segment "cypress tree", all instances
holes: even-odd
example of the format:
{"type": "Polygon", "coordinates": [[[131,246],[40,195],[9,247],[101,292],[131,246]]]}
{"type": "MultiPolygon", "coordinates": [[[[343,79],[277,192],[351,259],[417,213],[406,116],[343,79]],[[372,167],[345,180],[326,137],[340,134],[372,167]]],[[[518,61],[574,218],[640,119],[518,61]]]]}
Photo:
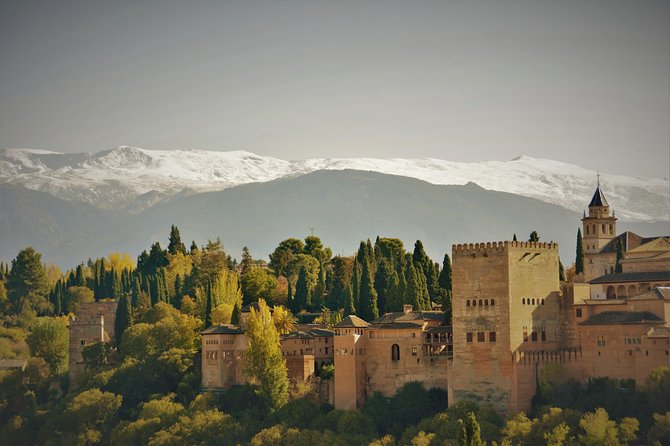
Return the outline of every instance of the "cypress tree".
{"type": "Polygon", "coordinates": [[[517,237],[515,233],[514,233],[513,237],[513,241],[517,241],[517,237]]]}
{"type": "Polygon", "coordinates": [[[293,313],[296,313],[294,297],[293,295],[291,282],[292,281],[288,280],[288,286],[286,303],[286,307],[290,309],[293,313]]]}
{"type": "Polygon", "coordinates": [[[131,297],[131,306],[136,309],[139,305],[141,289],[140,281],[139,277],[135,277],[133,284],[132,292],[131,297]]]}
{"type": "Polygon", "coordinates": [[[120,345],[123,333],[126,329],[132,325],[132,307],[127,295],[125,293],[121,295],[117,308],[114,326],[115,326],[115,339],[117,347],[120,345]]]}
{"type": "Polygon", "coordinates": [[[179,252],[186,255],[186,248],[180,237],[179,229],[174,225],[172,225],[171,228],[169,239],[168,252],[173,255],[179,252]]]}
{"type": "Polygon", "coordinates": [[[85,286],[85,281],[83,271],[83,265],[81,264],[76,267],[75,282],[76,286],[82,287],[85,286]]]}
{"type": "Polygon", "coordinates": [[[209,328],[212,324],[211,319],[212,303],[212,299],[211,280],[207,287],[206,296],[205,323],[205,328],[209,328]]]}
{"type": "Polygon", "coordinates": [[[580,274],[584,273],[584,251],[581,232],[581,228],[578,228],[577,236],[576,249],[575,272],[575,274],[580,274]]]}
{"type": "Polygon", "coordinates": [[[353,297],[350,285],[346,285],[342,291],[343,295],[344,307],[344,316],[353,315],[351,314],[356,314],[356,309],[354,305],[353,297]]]}
{"type": "Polygon", "coordinates": [[[361,308],[360,303],[360,279],[359,264],[357,258],[354,259],[352,277],[351,281],[352,295],[355,308],[356,308],[360,311],[361,308]]]}
{"type": "Polygon", "coordinates": [[[109,296],[113,298],[118,300],[121,296],[122,292],[120,281],[116,270],[112,269],[110,272],[110,291],[109,296]]]}
{"type": "Polygon", "coordinates": [[[190,253],[191,255],[196,254],[194,253],[198,251],[198,247],[194,240],[191,244],[190,247],[190,253]]]}
{"type": "Polygon", "coordinates": [[[240,308],[238,303],[236,302],[234,306],[231,318],[231,324],[238,326],[240,325],[240,308]]]}
{"type": "Polygon", "coordinates": [[[301,267],[296,285],[295,300],[296,313],[303,309],[308,309],[311,305],[311,298],[306,275],[306,271],[304,267],[301,267]]]}
{"type": "Polygon", "coordinates": [[[564,283],[565,279],[564,267],[560,259],[559,257],[559,281],[564,283]]]}
{"type": "Polygon", "coordinates": [[[159,301],[158,291],[158,287],[155,275],[149,275],[148,278],[147,286],[149,290],[149,292],[151,303],[152,306],[156,305],[159,301]]]}
{"type": "Polygon", "coordinates": [[[377,303],[377,295],[372,282],[372,277],[371,270],[368,260],[363,265],[360,288],[360,295],[359,299],[360,303],[360,317],[367,321],[371,321],[378,318],[379,314],[377,303]]]}
{"type": "Polygon", "coordinates": [[[622,243],[621,238],[617,238],[616,253],[616,262],[615,271],[616,273],[620,273],[622,272],[622,268],[621,261],[623,260],[624,256],[624,252],[622,243]]]}
{"type": "Polygon", "coordinates": [[[240,264],[240,274],[244,275],[251,271],[253,267],[253,260],[249,250],[247,246],[244,246],[242,252],[242,258],[240,264]]]}
{"type": "Polygon", "coordinates": [[[439,275],[438,282],[441,288],[450,292],[451,292],[452,288],[452,270],[450,258],[448,254],[445,254],[443,262],[442,270],[439,275]]]}
{"type": "Polygon", "coordinates": [[[418,278],[416,269],[411,261],[406,263],[405,274],[406,286],[405,295],[403,301],[404,304],[411,304],[414,310],[422,310],[422,296],[420,288],[420,283],[418,278]]]}

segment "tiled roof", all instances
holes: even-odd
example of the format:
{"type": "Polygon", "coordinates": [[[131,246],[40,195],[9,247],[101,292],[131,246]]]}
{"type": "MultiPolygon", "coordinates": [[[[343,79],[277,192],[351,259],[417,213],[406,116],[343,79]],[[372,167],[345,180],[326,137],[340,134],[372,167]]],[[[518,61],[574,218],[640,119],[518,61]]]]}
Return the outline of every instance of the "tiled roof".
{"type": "Polygon", "coordinates": [[[243,334],[244,330],[241,328],[231,324],[217,324],[219,325],[214,325],[206,329],[201,332],[202,335],[213,334],[243,334]]]}
{"type": "Polygon", "coordinates": [[[656,271],[652,272],[639,272],[617,273],[613,273],[601,276],[590,281],[589,284],[604,284],[609,283],[632,282],[640,282],[663,281],[670,280],[670,271],[656,271]]]}
{"type": "Polygon", "coordinates": [[[609,206],[602,191],[599,186],[598,186],[590,203],[589,203],[588,207],[592,207],[609,206]]]}
{"type": "Polygon", "coordinates": [[[435,326],[429,327],[424,331],[427,333],[451,333],[452,331],[452,327],[450,326],[438,325],[440,326],[435,326]]]}
{"type": "Polygon", "coordinates": [[[652,313],[647,311],[637,312],[615,311],[608,311],[590,317],[589,319],[581,323],[583,325],[603,325],[626,324],[649,323],[663,323],[662,319],[652,313]]]}
{"type": "Polygon", "coordinates": [[[423,325],[412,322],[392,322],[391,323],[377,324],[372,325],[368,328],[374,330],[393,329],[420,329],[423,325]]]}
{"type": "Polygon", "coordinates": [[[281,335],[281,339],[312,339],[315,337],[310,333],[302,331],[296,331],[283,335],[281,335]]]}
{"type": "Polygon", "coordinates": [[[395,312],[387,313],[372,321],[371,324],[373,325],[386,324],[396,322],[413,322],[416,324],[421,324],[425,321],[431,320],[436,321],[442,321],[444,317],[444,313],[440,311],[412,311],[407,313],[401,312],[395,312]]]}
{"type": "Polygon", "coordinates": [[[658,287],[651,290],[636,296],[630,298],[627,300],[644,300],[657,299],[664,300],[662,299],[670,300],[670,287],[658,287]]]}
{"type": "Polygon", "coordinates": [[[334,331],[328,329],[318,328],[314,328],[308,330],[306,331],[314,336],[323,337],[330,337],[334,336],[334,331]]]}
{"type": "Polygon", "coordinates": [[[338,328],[362,328],[367,327],[370,325],[365,321],[357,316],[353,315],[349,315],[333,327],[338,328]]]}
{"type": "Polygon", "coordinates": [[[648,241],[641,245],[632,249],[630,249],[627,251],[633,253],[642,252],[653,252],[666,251],[670,250],[670,237],[664,236],[653,238],[649,241],[648,241]]]}

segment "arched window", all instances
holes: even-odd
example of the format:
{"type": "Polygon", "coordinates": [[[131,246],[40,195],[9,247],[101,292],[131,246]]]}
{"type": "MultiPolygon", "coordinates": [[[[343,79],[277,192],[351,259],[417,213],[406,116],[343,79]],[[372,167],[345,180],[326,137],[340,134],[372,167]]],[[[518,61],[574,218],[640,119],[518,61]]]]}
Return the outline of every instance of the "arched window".
{"type": "Polygon", "coordinates": [[[392,347],[392,360],[395,361],[399,361],[400,357],[400,353],[399,346],[398,344],[393,344],[392,347]]]}
{"type": "Polygon", "coordinates": [[[491,300],[491,306],[494,306],[495,304],[495,302],[493,298],[491,300]]]}
{"type": "Polygon", "coordinates": [[[532,305],[535,305],[535,298],[532,298],[532,305]]]}
{"type": "Polygon", "coordinates": [[[545,300],[543,298],[541,301],[541,305],[544,305],[545,304],[545,300]]]}
{"type": "Polygon", "coordinates": [[[525,305],[526,303],[526,299],[524,298],[522,298],[522,304],[525,305]]]}
{"type": "Polygon", "coordinates": [[[605,234],[606,232],[606,225],[604,224],[601,225],[602,233],[605,234]]]}
{"type": "Polygon", "coordinates": [[[595,236],[596,234],[596,226],[594,223],[592,226],[592,231],[595,236]]]}
{"type": "Polygon", "coordinates": [[[485,299],[484,301],[484,305],[487,306],[489,305],[489,303],[488,299],[485,299]]]}
{"type": "Polygon", "coordinates": [[[589,226],[587,225],[585,225],[585,229],[586,235],[589,235],[589,226]]]}
{"type": "Polygon", "coordinates": [[[475,299],[473,299],[472,304],[474,306],[478,305],[477,304],[477,300],[475,299]]]}
{"type": "Polygon", "coordinates": [[[470,305],[470,300],[468,300],[470,299],[466,300],[466,307],[469,307],[470,305]]]}
{"type": "Polygon", "coordinates": [[[481,306],[482,306],[482,299],[479,299],[478,305],[481,306]]]}

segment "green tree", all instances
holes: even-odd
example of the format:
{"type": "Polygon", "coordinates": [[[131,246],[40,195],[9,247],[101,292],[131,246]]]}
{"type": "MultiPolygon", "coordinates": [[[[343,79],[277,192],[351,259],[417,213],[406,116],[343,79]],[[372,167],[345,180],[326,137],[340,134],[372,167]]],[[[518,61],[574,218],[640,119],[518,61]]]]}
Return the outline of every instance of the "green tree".
{"type": "Polygon", "coordinates": [[[185,245],[182,241],[180,235],[178,227],[172,224],[169,239],[168,252],[173,255],[179,252],[185,255],[186,253],[186,249],[185,245]]]}
{"type": "Polygon", "coordinates": [[[529,242],[539,242],[540,238],[538,234],[534,229],[530,234],[529,238],[529,242]]]}
{"type": "Polygon", "coordinates": [[[377,294],[372,282],[371,270],[369,262],[366,260],[363,265],[360,288],[360,295],[359,299],[360,303],[360,308],[359,313],[361,318],[367,321],[371,321],[379,317],[379,313],[377,303],[377,294]]]}
{"type": "Polygon", "coordinates": [[[206,304],[204,321],[205,325],[205,328],[210,327],[212,324],[211,315],[213,307],[212,294],[211,284],[207,287],[206,294],[206,304]]]}
{"type": "Polygon", "coordinates": [[[115,337],[115,342],[118,347],[121,344],[122,336],[126,329],[131,326],[133,321],[132,316],[132,306],[127,294],[123,293],[118,302],[114,323],[115,337]]]}
{"type": "Polygon", "coordinates": [[[299,311],[303,309],[307,309],[311,307],[311,299],[310,290],[307,281],[307,275],[306,270],[303,266],[300,271],[296,285],[296,290],[294,300],[294,306],[296,311],[299,311]]]}
{"type": "Polygon", "coordinates": [[[584,251],[582,238],[581,229],[578,228],[576,246],[575,274],[584,274],[584,251]]]}
{"type": "Polygon", "coordinates": [[[353,297],[350,284],[343,289],[344,295],[344,316],[352,315],[352,314],[356,315],[356,309],[354,304],[353,297]]]}
{"type": "Polygon", "coordinates": [[[281,242],[277,248],[270,255],[270,261],[269,266],[274,271],[277,276],[282,275],[288,279],[292,276],[290,268],[293,258],[304,251],[304,245],[301,240],[294,238],[290,238],[281,242]]]}
{"type": "Polygon", "coordinates": [[[565,274],[564,267],[559,257],[559,280],[560,282],[564,282],[565,280],[565,274]]]}
{"type": "Polygon", "coordinates": [[[86,287],[77,286],[73,286],[68,288],[63,298],[63,310],[68,313],[77,314],[82,303],[89,302],[94,302],[94,296],[92,290],[86,287]]]}
{"type": "Polygon", "coordinates": [[[49,285],[46,273],[41,261],[41,254],[37,253],[31,246],[20,251],[17,256],[12,262],[12,266],[6,286],[8,299],[13,308],[16,313],[20,312],[24,306],[24,302],[29,304],[32,309],[36,311],[44,311],[48,306],[47,298],[49,291],[49,285]]]}
{"type": "Polygon", "coordinates": [[[579,423],[584,433],[579,435],[580,444],[587,446],[608,445],[618,445],[617,427],[615,421],[609,419],[608,413],[602,408],[598,408],[593,412],[587,412],[582,418],[579,423]]]}
{"type": "Polygon", "coordinates": [[[69,342],[69,335],[66,317],[54,318],[45,317],[43,318],[38,318],[26,340],[32,356],[43,358],[49,365],[53,374],[59,374],[67,371],[68,364],[69,342]]]}
{"type": "Polygon", "coordinates": [[[452,268],[450,258],[448,254],[445,254],[443,261],[442,271],[440,272],[438,281],[441,288],[450,292],[452,291],[452,268]]]}
{"type": "Polygon", "coordinates": [[[461,427],[458,434],[458,444],[462,446],[483,446],[484,444],[481,439],[480,428],[479,424],[474,413],[470,411],[465,421],[459,420],[461,427]]]}
{"type": "Polygon", "coordinates": [[[240,271],[243,276],[250,272],[254,265],[253,263],[253,259],[247,246],[244,246],[242,252],[242,257],[240,265],[240,271]]]}
{"type": "Polygon", "coordinates": [[[621,238],[617,238],[616,249],[616,261],[615,272],[617,273],[621,273],[622,271],[622,266],[621,262],[624,258],[624,251],[622,243],[621,238]]]}
{"type": "Polygon", "coordinates": [[[231,324],[238,326],[240,325],[240,308],[237,302],[234,306],[231,318],[231,324]]]}
{"type": "Polygon", "coordinates": [[[249,339],[249,348],[245,355],[245,369],[248,375],[255,378],[259,384],[261,394],[269,403],[271,408],[278,409],[288,402],[288,383],[287,372],[282,355],[279,334],[275,327],[269,308],[262,298],[259,302],[259,310],[251,309],[251,313],[247,322],[246,335],[249,339]]]}
{"type": "MultiPolygon", "coordinates": [[[[253,302],[257,302],[260,298],[267,298],[272,296],[277,287],[277,278],[266,269],[252,266],[250,270],[249,270],[241,276],[241,287],[243,298],[243,302],[245,305],[253,302]]],[[[244,266],[244,260],[242,264],[244,266]]]]}

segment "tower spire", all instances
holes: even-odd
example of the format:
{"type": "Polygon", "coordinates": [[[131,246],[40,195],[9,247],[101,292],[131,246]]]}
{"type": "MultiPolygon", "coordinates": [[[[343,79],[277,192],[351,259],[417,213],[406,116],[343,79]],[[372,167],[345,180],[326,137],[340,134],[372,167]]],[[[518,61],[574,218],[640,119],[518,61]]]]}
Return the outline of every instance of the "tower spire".
{"type": "Polygon", "coordinates": [[[597,187],[600,188],[600,175],[598,169],[597,172],[597,187]]]}

